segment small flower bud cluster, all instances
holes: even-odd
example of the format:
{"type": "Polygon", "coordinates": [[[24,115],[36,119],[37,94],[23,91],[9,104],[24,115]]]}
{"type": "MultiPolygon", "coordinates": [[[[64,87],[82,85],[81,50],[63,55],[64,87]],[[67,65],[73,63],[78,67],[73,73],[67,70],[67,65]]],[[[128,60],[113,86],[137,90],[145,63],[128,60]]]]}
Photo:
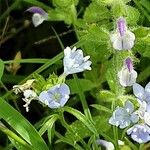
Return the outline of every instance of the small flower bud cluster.
{"type": "Polygon", "coordinates": [[[55,84],[49,87],[49,82],[48,85],[44,85],[44,87],[42,87],[43,91],[36,92],[36,85],[34,88],[33,82],[35,82],[35,84],[38,84],[38,82],[36,82],[36,79],[29,80],[25,83],[21,85],[17,85],[13,86],[13,90],[15,94],[21,93],[22,92],[24,96],[23,101],[25,101],[27,103],[23,106],[25,107],[27,112],[29,111],[29,105],[32,100],[37,100],[46,105],[50,108],[54,109],[55,108],[63,107],[65,105],[69,98],[70,93],[70,89],[68,85],[64,83],[67,75],[77,73],[82,72],[85,70],[91,70],[90,64],[91,66],[91,61],[89,60],[90,56],[83,57],[83,51],[80,49],[76,49],[76,47],[75,46],[72,50],[70,47],[66,47],[68,48],[64,49],[64,58],[63,60],[64,70],[63,74],[59,77],[57,82],[54,82],[55,84]],[[45,86],[46,88],[44,89],[43,89],[45,86]]]}

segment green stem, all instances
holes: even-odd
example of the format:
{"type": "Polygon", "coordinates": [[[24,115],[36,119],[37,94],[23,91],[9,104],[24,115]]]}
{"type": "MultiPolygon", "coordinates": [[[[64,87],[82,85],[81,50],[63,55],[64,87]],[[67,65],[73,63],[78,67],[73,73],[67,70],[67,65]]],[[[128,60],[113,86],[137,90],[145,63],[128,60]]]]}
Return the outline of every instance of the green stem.
{"type": "Polygon", "coordinates": [[[80,82],[77,81],[78,79],[77,75],[75,73],[73,76],[77,86],[79,90],[79,95],[82,105],[84,112],[84,113],[88,118],[89,119],[93,122],[93,121],[90,111],[88,107],[88,105],[86,101],[86,99],[81,87],[80,82]]]}
{"type": "Polygon", "coordinates": [[[0,130],[13,139],[19,143],[24,146],[28,149],[31,149],[31,146],[21,138],[13,132],[5,127],[6,126],[0,125],[0,130]]]}
{"type": "Polygon", "coordinates": [[[44,59],[38,58],[40,59],[36,58],[37,59],[32,58],[34,59],[27,59],[13,60],[4,61],[3,60],[4,64],[18,63],[43,63],[41,64],[46,63],[51,59],[44,59]]]}

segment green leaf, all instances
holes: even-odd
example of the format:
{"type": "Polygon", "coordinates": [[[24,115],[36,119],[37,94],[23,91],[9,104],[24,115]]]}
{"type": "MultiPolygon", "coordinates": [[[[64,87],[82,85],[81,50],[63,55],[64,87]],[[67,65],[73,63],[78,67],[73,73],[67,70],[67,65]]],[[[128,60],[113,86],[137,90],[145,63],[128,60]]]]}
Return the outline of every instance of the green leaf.
{"type": "MultiPolygon", "coordinates": [[[[94,134],[90,131],[89,130],[86,125],[81,122],[80,120],[77,120],[70,125],[70,126],[74,133],[75,133],[74,135],[75,139],[73,140],[78,141],[80,141],[79,136],[82,139],[89,137],[90,137],[94,134]]],[[[95,124],[95,126],[99,134],[107,132],[110,128],[110,125],[108,123],[108,116],[104,115],[102,116],[97,116],[93,117],[93,120],[95,124]]],[[[68,129],[65,135],[66,138],[68,139],[72,134],[73,133],[69,130],[68,129]]]]}
{"type": "Polygon", "coordinates": [[[126,6],[126,12],[127,20],[128,24],[132,25],[136,25],[139,19],[140,15],[140,14],[138,10],[138,9],[135,8],[131,6],[126,6]]]}
{"type": "Polygon", "coordinates": [[[107,113],[111,114],[113,112],[108,108],[99,104],[92,104],[91,106],[101,111],[107,112],[107,113]]]}
{"type": "Polygon", "coordinates": [[[4,64],[2,60],[0,58],[0,82],[3,75],[4,69],[4,64]]]}
{"type": "Polygon", "coordinates": [[[75,79],[77,80],[73,79],[69,79],[71,80],[67,80],[66,82],[69,86],[71,90],[72,95],[73,94],[76,94],[80,92],[78,87],[76,83],[76,82],[80,82],[81,87],[83,92],[88,91],[89,91],[94,88],[98,86],[97,85],[92,83],[90,80],[84,79],[75,79]]]}
{"type": "Polygon", "coordinates": [[[0,99],[0,118],[3,118],[17,133],[25,140],[30,144],[33,150],[48,150],[48,148],[46,144],[32,125],[19,113],[3,99],[1,97],[0,99]]]}
{"type": "Polygon", "coordinates": [[[55,122],[59,117],[58,115],[54,114],[53,114],[49,120],[44,123],[39,131],[39,134],[42,135],[47,131],[45,130],[52,129],[53,125],[55,122]]]}
{"type": "Polygon", "coordinates": [[[141,0],[140,2],[147,10],[148,11],[150,12],[150,1],[148,0],[141,0]]]}
{"type": "Polygon", "coordinates": [[[115,98],[116,97],[114,93],[110,91],[104,90],[100,91],[100,92],[98,96],[98,99],[102,100],[100,101],[108,102],[112,102],[115,98]]]}
{"type": "Polygon", "coordinates": [[[86,22],[91,23],[95,23],[101,21],[105,19],[109,19],[110,13],[107,8],[103,5],[100,4],[102,3],[96,3],[92,2],[86,9],[84,15],[84,20],[86,20],[86,22]]]}
{"type": "Polygon", "coordinates": [[[90,131],[96,135],[98,135],[98,133],[95,127],[91,121],[84,115],[79,111],[73,108],[69,107],[64,107],[63,110],[73,115],[74,116],[84,124],[90,131]]]}

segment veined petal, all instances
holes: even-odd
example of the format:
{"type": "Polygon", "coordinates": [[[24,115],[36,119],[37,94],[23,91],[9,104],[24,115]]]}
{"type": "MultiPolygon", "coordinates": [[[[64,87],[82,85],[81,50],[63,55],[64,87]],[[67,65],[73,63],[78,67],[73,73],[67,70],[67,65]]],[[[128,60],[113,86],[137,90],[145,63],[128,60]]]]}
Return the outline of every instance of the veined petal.
{"type": "Polygon", "coordinates": [[[141,143],[145,143],[149,141],[150,141],[150,129],[147,125],[143,124],[137,124],[127,130],[127,134],[132,136],[130,137],[135,141],[141,144],[141,143]]]}
{"type": "Polygon", "coordinates": [[[124,106],[127,111],[127,112],[132,113],[134,110],[134,106],[132,102],[131,104],[131,102],[127,100],[125,103],[125,106],[124,106]]]}
{"type": "Polygon", "coordinates": [[[127,50],[133,49],[132,48],[134,45],[134,41],[126,37],[125,36],[122,40],[122,49],[127,50]]]}
{"type": "Polygon", "coordinates": [[[136,81],[137,76],[137,72],[134,70],[133,69],[130,73],[129,70],[125,67],[123,67],[121,71],[118,72],[119,81],[121,85],[125,87],[128,86],[132,86],[136,81]]]}
{"type": "Polygon", "coordinates": [[[61,107],[60,105],[61,104],[55,101],[51,101],[50,103],[49,101],[48,107],[52,108],[53,109],[61,107]]]}
{"type": "Polygon", "coordinates": [[[136,97],[142,101],[144,97],[144,92],[145,92],[143,87],[137,83],[133,84],[133,92],[136,97]]]}
{"type": "Polygon", "coordinates": [[[113,43],[113,48],[117,50],[123,50],[123,46],[122,42],[123,44],[122,38],[118,37],[117,37],[115,41],[113,43]]]}
{"type": "Polygon", "coordinates": [[[47,92],[48,91],[44,91],[40,93],[39,97],[39,101],[40,101],[46,105],[48,105],[52,100],[49,96],[47,92]]]}

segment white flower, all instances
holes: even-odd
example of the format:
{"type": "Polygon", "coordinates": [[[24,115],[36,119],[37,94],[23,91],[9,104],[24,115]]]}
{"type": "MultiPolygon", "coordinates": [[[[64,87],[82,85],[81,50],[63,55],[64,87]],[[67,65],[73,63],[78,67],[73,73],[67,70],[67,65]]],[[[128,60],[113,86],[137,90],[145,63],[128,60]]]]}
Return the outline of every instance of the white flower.
{"type": "Polygon", "coordinates": [[[114,150],[114,146],[113,143],[109,142],[105,140],[98,139],[96,142],[97,144],[102,146],[107,150],[114,150]]]}
{"type": "Polygon", "coordinates": [[[125,61],[125,62],[121,70],[121,71],[118,72],[118,76],[120,84],[125,87],[127,86],[131,86],[136,82],[137,74],[137,73],[133,68],[132,60],[129,58],[128,57],[125,61]]]}
{"type": "Polygon", "coordinates": [[[25,11],[27,11],[33,13],[32,20],[33,23],[35,27],[36,27],[42,23],[44,22],[42,21],[48,20],[48,15],[42,8],[38,7],[34,7],[36,6],[32,7],[31,7],[25,11]]]}
{"type": "Polygon", "coordinates": [[[90,66],[92,62],[89,60],[90,56],[88,56],[84,57],[83,55],[83,51],[80,49],[76,49],[76,47],[75,47],[71,50],[70,46],[69,48],[68,46],[65,50],[64,48],[64,57],[63,61],[64,69],[64,74],[67,75],[76,73],[81,72],[83,72],[85,70],[91,70],[91,67],[90,66]]]}
{"type": "Polygon", "coordinates": [[[36,79],[29,79],[31,80],[27,80],[24,84],[20,85],[14,85],[13,88],[14,93],[17,94],[23,92],[25,91],[23,90],[30,89],[32,85],[35,80],[36,79]]]}
{"type": "Polygon", "coordinates": [[[111,41],[113,45],[113,48],[117,50],[130,50],[134,45],[135,37],[134,33],[133,33],[127,29],[127,27],[125,19],[122,17],[120,17],[117,22],[117,31],[113,34],[112,34],[110,38],[111,38],[111,41]]]}
{"type": "Polygon", "coordinates": [[[26,90],[23,92],[24,98],[21,99],[27,103],[24,105],[23,105],[26,109],[27,113],[29,110],[29,105],[33,99],[37,99],[37,94],[32,90],[26,90]]]}

